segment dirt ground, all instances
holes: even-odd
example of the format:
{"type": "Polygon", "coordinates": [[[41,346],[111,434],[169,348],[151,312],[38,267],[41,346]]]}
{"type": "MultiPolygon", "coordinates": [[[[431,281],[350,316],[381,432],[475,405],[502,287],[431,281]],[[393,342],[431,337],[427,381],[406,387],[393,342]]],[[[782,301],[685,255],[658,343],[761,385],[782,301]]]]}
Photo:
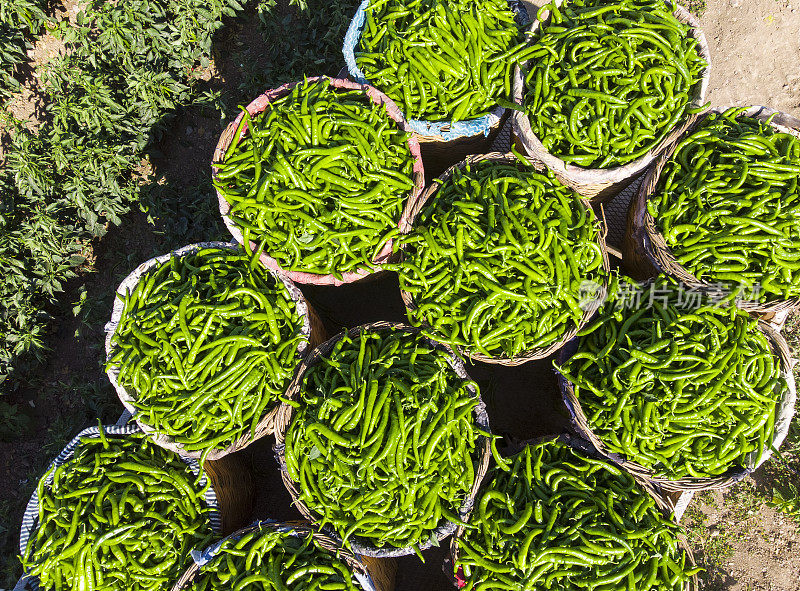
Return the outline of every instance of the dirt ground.
{"type": "MultiPolygon", "coordinates": [[[[800,0],[710,0],[699,21],[709,43],[712,60],[708,99],[715,106],[742,105],[764,105],[800,117],[800,0]]],[[[768,486],[770,478],[760,470],[752,482],[742,483],[726,495],[717,492],[709,501],[704,497],[694,500],[696,508],[708,517],[705,526],[699,530],[704,536],[693,544],[695,552],[721,551],[720,572],[707,583],[707,588],[734,591],[797,591],[800,587],[800,533],[796,524],[783,515],[753,500],[754,489],[768,486]]]]}
{"type": "Polygon", "coordinates": [[[800,0],[709,0],[706,10],[700,19],[701,26],[708,40],[712,59],[709,99],[714,106],[740,105],[765,105],[800,117],[800,0]]]}
{"type": "Polygon", "coordinates": [[[701,564],[715,563],[703,578],[705,589],[711,591],[795,591],[800,588],[800,534],[796,523],[785,515],[763,504],[763,498],[756,493],[762,474],[757,473],[755,477],[727,491],[700,494],[693,501],[683,520],[689,532],[690,544],[701,564]]]}

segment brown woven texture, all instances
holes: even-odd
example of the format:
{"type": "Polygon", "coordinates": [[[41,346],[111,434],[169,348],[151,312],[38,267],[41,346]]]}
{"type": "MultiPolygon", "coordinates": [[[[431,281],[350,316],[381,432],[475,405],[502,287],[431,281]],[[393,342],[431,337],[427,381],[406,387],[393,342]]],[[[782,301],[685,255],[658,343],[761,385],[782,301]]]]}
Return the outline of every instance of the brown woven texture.
{"type": "MultiPolygon", "coordinates": [[[[606,459],[588,446],[586,442],[564,433],[560,435],[546,436],[519,443],[509,454],[513,455],[520,452],[526,447],[555,440],[558,440],[590,457],[598,459],[606,459]]],[[[657,486],[650,482],[641,480],[634,475],[636,481],[654,500],[664,515],[673,519],[674,506],[668,497],[657,486]]],[[[459,586],[454,576],[453,567],[456,563],[459,555],[458,539],[464,532],[464,526],[459,526],[450,543],[450,551],[449,558],[445,560],[443,567],[444,571],[451,579],[455,587],[459,586]]],[[[695,560],[686,538],[682,533],[678,538],[679,546],[685,551],[691,567],[695,566],[695,560]]],[[[692,591],[699,588],[696,574],[691,581],[685,586],[685,591],[692,591]]]]}
{"type": "MultiPolygon", "coordinates": [[[[689,122],[685,118],[657,145],[652,148],[647,154],[625,165],[604,169],[589,169],[567,163],[548,152],[533,132],[526,112],[515,111],[512,115],[512,121],[517,142],[529,154],[542,160],[546,166],[555,172],[561,182],[571,187],[581,195],[596,203],[610,199],[623,189],[668,145],[683,132],[689,122]]],[[[711,59],[708,44],[697,20],[683,7],[673,2],[674,14],[679,21],[688,24],[691,28],[690,35],[698,40],[698,52],[708,65],[705,69],[700,81],[695,86],[690,106],[700,107],[704,102],[710,75],[711,59]]],[[[524,62],[521,69],[517,64],[514,76],[514,99],[517,104],[523,105],[524,79],[522,72],[527,66],[524,62]]],[[[528,31],[533,32],[539,27],[539,21],[535,19],[528,31]]],[[[564,0],[556,0],[556,6],[560,6],[564,0]]],[[[550,16],[548,12],[542,15],[546,19],[550,16]]]]}
{"type": "MultiPolygon", "coordinates": [[[[266,254],[261,260],[264,265],[271,269],[283,272],[294,282],[302,284],[329,285],[339,285],[357,282],[381,272],[381,264],[393,261],[391,240],[374,260],[375,266],[371,269],[364,269],[343,273],[341,280],[332,274],[324,275],[299,271],[289,271],[281,269],[275,259],[266,254]]],[[[308,83],[328,79],[334,88],[364,91],[374,103],[384,105],[388,116],[395,121],[400,129],[411,132],[401,111],[390,98],[372,86],[359,84],[343,78],[332,78],[325,76],[307,78],[308,83]]],[[[414,177],[415,187],[408,196],[404,210],[398,223],[401,232],[408,231],[407,212],[423,192],[425,184],[425,176],[419,142],[415,133],[408,139],[408,145],[414,160],[414,177]]],[[[223,131],[219,139],[212,158],[212,178],[216,178],[218,167],[233,139],[243,115],[241,112],[223,131]]],[[[246,108],[250,115],[254,116],[266,110],[271,102],[289,94],[294,86],[302,82],[293,82],[268,91],[251,102],[246,108]]],[[[237,242],[243,243],[242,232],[227,215],[231,207],[222,194],[217,190],[218,204],[224,223],[237,242]]],[[[248,132],[246,124],[241,134],[248,132]]],[[[258,247],[251,242],[253,249],[258,247]]]]}
{"type": "MultiPolygon", "coordinates": [[[[647,210],[648,199],[654,193],[660,179],[661,173],[683,136],[675,139],[667,149],[656,159],[648,170],[639,191],[632,201],[628,213],[627,227],[623,247],[623,263],[627,273],[636,279],[646,279],[661,273],[671,276],[693,288],[713,290],[714,286],[695,277],[676,260],[656,226],[656,221],[647,210]]],[[[759,315],[777,325],[781,325],[785,319],[786,314],[800,307],[800,298],[763,303],[745,300],[736,303],[740,308],[759,315]]],[[[774,114],[771,125],[778,130],[800,137],[800,120],[764,107],[751,107],[742,115],[765,121],[774,114]]],[[[693,117],[684,135],[692,133],[711,113],[723,113],[727,107],[713,109],[708,113],[693,117]]]]}
{"type": "Polygon", "coordinates": [[[255,490],[251,471],[245,462],[237,455],[228,455],[216,460],[207,460],[203,465],[203,469],[208,477],[217,496],[222,525],[222,535],[228,535],[242,527],[248,523],[253,507],[255,495],[255,490]]]}
{"type": "Polygon", "coordinates": [[[422,156],[425,163],[425,169],[428,179],[434,179],[455,164],[472,154],[481,154],[489,152],[501,129],[510,116],[509,112],[506,110],[498,122],[489,129],[488,136],[482,133],[472,136],[467,136],[446,142],[442,137],[418,135],[416,136],[420,144],[422,156]]]}
{"type": "MultiPolygon", "coordinates": [[[[598,236],[598,242],[603,254],[603,268],[605,272],[606,278],[602,291],[596,300],[586,309],[579,325],[568,330],[560,340],[549,346],[531,350],[513,358],[502,356],[492,357],[471,351],[464,347],[458,347],[459,352],[464,356],[470,359],[486,363],[510,366],[517,366],[532,360],[545,358],[559,350],[563,345],[574,337],[580,329],[589,321],[605,300],[608,285],[607,281],[610,270],[608,255],[605,240],[604,222],[600,222],[601,227],[598,236]]],[[[506,164],[519,164],[519,159],[512,153],[491,152],[486,154],[473,155],[451,167],[431,184],[416,203],[416,207],[410,211],[410,219],[412,226],[427,202],[435,196],[442,184],[452,176],[455,170],[463,168],[469,164],[473,164],[485,160],[506,164]]],[[[413,295],[401,289],[401,297],[408,310],[415,309],[413,295]]],[[[539,171],[545,170],[544,164],[536,158],[528,157],[529,163],[539,171]]],[[[581,199],[583,206],[590,210],[591,206],[587,200],[581,199]]]]}
{"type": "MultiPolygon", "coordinates": [[[[780,415],[790,418],[793,413],[796,396],[795,383],[792,370],[794,364],[787,341],[768,323],[761,321],[758,327],[766,334],[775,355],[779,358],[780,370],[787,383],[787,390],[783,399],[778,402],[775,434],[760,457],[751,468],[732,468],[725,474],[719,477],[697,478],[689,477],[673,480],[655,476],[651,470],[633,461],[627,460],[623,455],[611,452],[599,437],[594,434],[579,401],[575,395],[572,383],[559,374],[559,385],[565,403],[570,413],[573,425],[579,434],[590,442],[600,454],[626,470],[642,481],[649,481],[665,491],[695,491],[723,489],[740,481],[752,472],[771,455],[770,446],[778,448],[785,435],[780,433],[779,425],[780,415]]],[[[558,364],[563,365],[577,350],[577,340],[574,340],[559,353],[558,364]]]]}
{"type": "MultiPolygon", "coordinates": [[[[297,509],[308,519],[313,522],[318,519],[299,498],[300,485],[289,478],[285,462],[285,435],[293,417],[293,407],[285,402],[279,408],[275,433],[276,442],[275,446],[276,458],[280,466],[282,479],[297,509]]],[[[344,332],[333,337],[312,351],[301,364],[292,383],[287,391],[286,397],[291,401],[297,398],[307,369],[315,364],[332,350],[335,344],[345,336],[344,332]]],[[[459,512],[462,516],[468,514],[471,510],[481,483],[487,471],[491,455],[489,439],[480,435],[478,442],[480,457],[476,460],[475,473],[475,481],[459,512]]],[[[359,555],[381,558],[404,556],[415,553],[413,548],[376,548],[367,541],[354,535],[348,545],[359,555]]],[[[415,334],[420,332],[419,329],[400,323],[376,322],[352,328],[346,333],[352,338],[363,332],[390,331],[401,331],[415,334]]],[[[458,376],[465,380],[470,380],[462,361],[447,345],[428,339],[433,346],[450,354],[450,365],[458,376]]],[[[478,393],[479,402],[475,412],[477,426],[489,433],[489,424],[485,406],[478,393]]],[[[455,524],[445,521],[433,533],[440,542],[455,531],[455,524]]],[[[322,531],[337,541],[342,539],[332,530],[326,527],[322,531]]],[[[428,542],[419,546],[421,551],[430,548],[433,544],[428,542]]]]}
{"type": "MultiPolygon", "coordinates": [[[[263,521],[251,525],[233,533],[226,538],[237,538],[249,533],[265,529],[287,529],[313,536],[315,540],[320,546],[348,564],[351,569],[361,575],[368,575],[375,585],[374,589],[365,589],[365,591],[394,591],[397,565],[393,559],[378,559],[357,556],[345,549],[341,545],[306,521],[277,522],[263,521]]],[[[173,586],[171,591],[180,591],[186,588],[202,574],[202,568],[195,563],[190,566],[173,586]]]]}
{"type": "MultiPolygon", "coordinates": [[[[106,344],[107,359],[115,352],[111,340],[121,317],[123,306],[120,294],[133,287],[150,269],[160,265],[170,258],[182,256],[208,247],[237,249],[238,245],[222,242],[208,242],[187,246],[162,256],[151,259],[140,265],[123,281],[117,291],[109,330],[106,337],[106,344]]],[[[302,334],[308,342],[301,341],[297,354],[298,361],[314,347],[325,340],[326,334],[322,320],[305,299],[302,293],[296,285],[282,273],[270,270],[277,281],[283,283],[291,299],[296,303],[297,311],[303,322],[302,334]]],[[[110,367],[106,372],[123,406],[132,414],[132,418],[150,438],[156,444],[185,457],[200,458],[204,455],[202,451],[185,451],[183,446],[172,438],[159,433],[152,427],[140,421],[135,407],[136,396],[123,387],[117,380],[118,368],[110,367]]],[[[258,439],[274,432],[279,405],[277,404],[260,419],[253,435],[248,431],[224,450],[215,449],[208,453],[207,460],[217,460],[231,453],[242,450],[258,439]]]]}

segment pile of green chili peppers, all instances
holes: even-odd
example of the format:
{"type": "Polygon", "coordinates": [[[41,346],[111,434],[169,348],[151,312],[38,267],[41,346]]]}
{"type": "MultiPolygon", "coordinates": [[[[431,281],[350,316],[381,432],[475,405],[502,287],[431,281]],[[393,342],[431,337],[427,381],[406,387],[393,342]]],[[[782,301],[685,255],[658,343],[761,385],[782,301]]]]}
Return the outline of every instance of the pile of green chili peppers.
{"type": "Polygon", "coordinates": [[[172,258],[143,275],[133,290],[122,297],[125,307],[112,339],[114,349],[107,366],[119,368],[118,381],[134,399],[138,421],[173,439],[187,451],[224,449],[249,431],[253,432],[261,418],[274,407],[290,381],[297,359],[297,348],[302,336],[302,321],[284,285],[273,277],[256,259],[242,249],[208,248],[192,254],[172,258]]]}
{"type": "Polygon", "coordinates": [[[443,520],[458,521],[457,513],[474,483],[479,431],[475,418],[478,396],[467,387],[472,383],[460,378],[450,366],[448,353],[434,348],[420,334],[392,331],[362,332],[353,339],[347,336],[337,342],[331,353],[307,370],[286,436],[285,457],[289,477],[299,484],[300,500],[317,516],[321,525],[330,524],[346,543],[353,535],[377,548],[388,546],[403,548],[425,546],[443,520]]]}
{"type": "Polygon", "coordinates": [[[180,574],[190,560],[189,553],[192,548],[209,544],[213,536],[203,489],[198,486],[197,478],[177,455],[152,444],[142,435],[137,434],[121,437],[103,436],[82,439],[73,458],[49,471],[38,484],[39,517],[36,535],[29,543],[23,563],[28,574],[39,578],[39,588],[57,591],[101,589],[127,591],[160,591],[167,588],[180,574]],[[48,474],[53,474],[53,484],[46,485],[44,481],[48,474]]]}
{"type": "Polygon", "coordinates": [[[777,404],[788,388],[767,337],[758,327],[757,320],[735,306],[706,305],[698,308],[683,305],[679,286],[663,276],[650,286],[655,298],[639,307],[605,305],[597,319],[580,334],[577,353],[558,369],[570,381],[591,429],[611,453],[618,453],[652,471],[654,476],[673,480],[688,477],[716,477],[745,467],[745,457],[753,451],[759,456],[773,439],[777,404]]]}
{"type": "Polygon", "coordinates": [[[356,63],[369,81],[395,101],[407,117],[432,121],[459,121],[483,116],[496,106],[499,99],[511,100],[511,84],[515,56],[523,50],[521,29],[515,22],[515,13],[505,0],[372,0],[366,10],[365,24],[356,53],[356,63]]]}
{"type": "Polygon", "coordinates": [[[374,260],[391,238],[399,232],[398,224],[406,198],[414,187],[413,172],[414,160],[407,142],[409,137],[387,113],[384,105],[374,103],[365,92],[358,90],[337,90],[325,79],[297,84],[289,94],[270,103],[266,110],[251,119],[246,110],[232,143],[216,167],[214,185],[231,206],[228,216],[242,232],[245,242],[253,240],[285,270],[337,275],[362,268],[371,268],[374,260]],[[239,139],[244,125],[248,131],[239,139]]]}
{"type": "Polygon", "coordinates": [[[589,282],[600,287],[604,282],[603,253],[598,241],[598,229],[593,212],[549,172],[539,173],[526,161],[505,163],[483,160],[455,170],[425,206],[410,233],[402,238],[405,259],[398,266],[400,287],[413,296],[414,306],[407,312],[413,325],[427,324],[434,338],[488,356],[514,356],[555,343],[571,328],[578,326],[584,314],[581,290],[589,282]]]}
{"type": "Polygon", "coordinates": [[[647,207],[672,254],[687,271],[702,281],[738,287],[762,302],[800,296],[800,142],[800,138],[776,130],[769,124],[741,115],[744,109],[733,108],[721,114],[711,114],[690,134],[679,143],[661,173],[657,187],[648,200],[647,207]]]}
{"type": "Polygon", "coordinates": [[[678,544],[679,526],[663,516],[652,497],[627,474],[607,462],[591,458],[556,440],[530,446],[490,471],[466,530],[457,540],[459,554],[454,566],[457,573],[461,567],[466,582],[465,591],[589,589],[593,590],[684,591],[686,582],[699,570],[691,567],[687,554],[678,544]]]}
{"type": "Polygon", "coordinates": [[[353,575],[351,567],[329,550],[321,546],[308,531],[277,529],[265,526],[238,536],[226,539],[216,552],[213,559],[201,567],[199,574],[185,589],[189,591],[227,590],[234,591],[247,590],[310,591],[322,590],[339,591],[362,591],[362,587],[353,575]]]}
{"type": "Polygon", "coordinates": [[[552,2],[541,9],[551,11],[550,21],[539,28],[524,55],[531,67],[525,76],[524,103],[533,132],[549,152],[567,163],[601,169],[625,164],[643,156],[663,139],[686,114],[693,112],[689,106],[693,91],[707,65],[698,53],[698,42],[688,35],[690,27],[678,21],[665,0],[572,0],[557,8],[552,2]]]}

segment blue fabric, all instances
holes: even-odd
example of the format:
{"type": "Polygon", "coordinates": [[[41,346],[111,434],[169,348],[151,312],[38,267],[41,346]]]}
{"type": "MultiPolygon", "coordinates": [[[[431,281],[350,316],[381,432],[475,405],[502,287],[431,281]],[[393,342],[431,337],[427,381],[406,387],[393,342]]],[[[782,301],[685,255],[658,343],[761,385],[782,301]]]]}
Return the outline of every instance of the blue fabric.
{"type": "MultiPolygon", "coordinates": [[[[409,126],[415,133],[425,136],[440,136],[446,141],[451,141],[463,137],[471,137],[481,134],[488,135],[491,128],[495,126],[506,109],[497,107],[489,113],[479,118],[455,122],[445,121],[434,122],[423,120],[407,119],[409,126]]],[[[359,42],[365,22],[365,12],[370,0],[363,0],[351,22],[345,35],[343,46],[343,54],[350,77],[361,84],[366,84],[370,83],[357,65],[354,53],[359,42]]],[[[516,21],[522,28],[529,23],[530,19],[521,1],[517,0],[510,0],[509,5],[516,13],[516,21]]]]}

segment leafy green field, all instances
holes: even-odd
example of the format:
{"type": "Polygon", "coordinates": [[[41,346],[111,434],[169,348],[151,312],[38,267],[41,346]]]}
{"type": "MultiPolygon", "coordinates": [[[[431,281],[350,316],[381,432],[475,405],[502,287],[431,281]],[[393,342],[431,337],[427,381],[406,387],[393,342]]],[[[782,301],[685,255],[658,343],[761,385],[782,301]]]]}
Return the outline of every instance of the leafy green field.
{"type": "Polygon", "coordinates": [[[118,282],[140,261],[193,241],[230,238],[220,222],[208,168],[212,148],[223,126],[243,104],[267,89],[302,76],[304,72],[336,74],[342,66],[341,40],[358,3],[352,0],[327,4],[317,0],[292,6],[268,0],[241,4],[235,0],[133,0],[117,3],[95,0],[85,2],[73,24],[56,7],[27,0],[15,0],[0,7],[0,71],[11,73],[0,77],[0,260],[5,268],[0,284],[0,455],[5,461],[0,506],[0,587],[13,586],[20,573],[15,549],[20,515],[37,479],[49,461],[77,431],[98,420],[114,421],[121,409],[103,371],[103,330],[118,282]],[[15,119],[7,107],[22,85],[34,90],[44,107],[34,125],[15,119]],[[44,63],[31,63],[26,53],[43,33],[46,19],[48,34],[66,45],[67,51],[44,63]],[[202,122],[207,134],[186,138],[187,122],[202,122]]]}
{"type": "MultiPolygon", "coordinates": [[[[32,132],[5,110],[2,121],[7,141],[5,168],[0,176],[0,258],[8,269],[0,283],[0,379],[2,391],[14,389],[33,359],[43,360],[47,347],[46,334],[52,303],[67,281],[81,271],[93,241],[121,223],[121,217],[133,208],[156,209],[166,201],[152,192],[159,180],[151,164],[159,160],[158,143],[175,132],[170,122],[185,109],[204,109],[225,120],[245,98],[310,71],[336,74],[341,64],[340,41],[357,3],[307,4],[290,8],[268,0],[244,7],[235,0],[134,0],[122,3],[93,0],[83,5],[74,25],[51,12],[46,28],[66,45],[67,52],[43,64],[26,64],[25,52],[44,25],[44,8],[25,0],[16,0],[0,8],[0,56],[7,74],[0,78],[0,99],[6,100],[19,89],[26,68],[34,67],[40,81],[36,89],[45,105],[38,132],[32,132]],[[259,53],[248,47],[233,47],[236,84],[208,77],[216,32],[222,38],[253,17],[257,16],[261,38],[280,40],[270,44],[254,41],[259,53]]],[[[195,179],[204,192],[208,179],[195,179]]]]}

